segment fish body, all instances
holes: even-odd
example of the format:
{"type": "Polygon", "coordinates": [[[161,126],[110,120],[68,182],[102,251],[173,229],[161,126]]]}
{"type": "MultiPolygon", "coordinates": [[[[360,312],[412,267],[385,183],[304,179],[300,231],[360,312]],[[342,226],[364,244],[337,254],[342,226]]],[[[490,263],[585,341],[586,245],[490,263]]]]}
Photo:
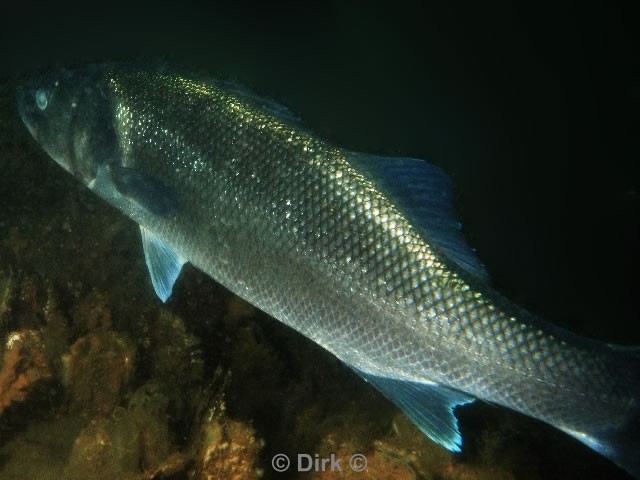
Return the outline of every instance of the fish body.
{"type": "Polygon", "coordinates": [[[640,478],[640,355],[637,349],[617,347],[575,335],[544,321],[507,300],[489,285],[486,272],[464,240],[453,214],[448,178],[441,170],[419,159],[372,156],[343,149],[315,136],[286,109],[228,82],[198,80],[188,76],[118,65],[97,65],[78,70],[57,72],[21,87],[18,103],[24,123],[43,148],[68,171],[140,225],[146,260],[155,290],[166,301],[183,263],[189,262],[243,298],[333,353],[402,408],[423,432],[452,451],[460,450],[461,440],[452,409],[478,398],[521,412],[562,429],[640,478]]]}

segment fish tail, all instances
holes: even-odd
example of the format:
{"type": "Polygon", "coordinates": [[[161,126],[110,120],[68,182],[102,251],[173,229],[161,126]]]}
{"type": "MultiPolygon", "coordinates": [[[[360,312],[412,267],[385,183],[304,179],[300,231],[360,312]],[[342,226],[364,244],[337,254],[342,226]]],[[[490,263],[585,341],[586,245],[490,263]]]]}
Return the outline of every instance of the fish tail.
{"type": "Polygon", "coordinates": [[[627,422],[619,429],[613,433],[602,437],[601,442],[606,448],[604,455],[635,477],[640,479],[640,408],[636,406],[635,411],[627,422]]]}
{"type": "Polygon", "coordinates": [[[619,390],[626,392],[622,416],[620,412],[620,405],[616,405],[616,411],[610,418],[623,418],[613,424],[604,428],[599,428],[588,434],[572,431],[564,430],[599,453],[608,458],[636,478],[640,479],[640,348],[635,347],[631,348],[609,345],[611,349],[615,351],[616,363],[620,379],[619,390]]]}
{"type": "Polygon", "coordinates": [[[640,412],[637,407],[631,416],[621,427],[605,431],[601,431],[592,435],[578,434],[574,432],[567,432],[613,462],[636,478],[640,479],[640,412]]]}
{"type": "Polygon", "coordinates": [[[629,402],[628,412],[625,420],[620,427],[601,436],[601,443],[606,446],[608,453],[604,455],[640,480],[640,348],[627,349],[624,363],[620,368],[626,368],[629,380],[628,386],[633,393],[629,402]]]}

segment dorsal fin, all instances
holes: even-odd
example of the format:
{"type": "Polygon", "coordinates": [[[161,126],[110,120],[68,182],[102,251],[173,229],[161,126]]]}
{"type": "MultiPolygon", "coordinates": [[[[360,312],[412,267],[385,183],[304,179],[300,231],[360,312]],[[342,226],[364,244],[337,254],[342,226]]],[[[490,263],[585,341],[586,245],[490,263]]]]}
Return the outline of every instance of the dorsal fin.
{"type": "Polygon", "coordinates": [[[421,228],[448,258],[482,281],[489,282],[488,274],[472,248],[468,245],[462,232],[462,224],[456,219],[452,195],[452,183],[448,175],[441,169],[421,159],[370,155],[352,152],[348,158],[363,171],[395,202],[397,207],[409,218],[416,227],[421,228]]]}
{"type": "Polygon", "coordinates": [[[281,104],[270,98],[258,95],[239,83],[227,80],[213,80],[214,85],[228,93],[232,94],[241,100],[258,108],[269,115],[276,117],[293,125],[302,126],[302,122],[299,117],[289,110],[289,108],[281,104]]]}

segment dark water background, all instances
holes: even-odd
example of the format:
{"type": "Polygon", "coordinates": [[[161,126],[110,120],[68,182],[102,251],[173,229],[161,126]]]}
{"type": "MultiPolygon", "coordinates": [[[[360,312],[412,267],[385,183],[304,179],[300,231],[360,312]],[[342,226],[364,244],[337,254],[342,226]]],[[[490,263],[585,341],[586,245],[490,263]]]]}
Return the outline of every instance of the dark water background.
{"type": "Polygon", "coordinates": [[[48,68],[117,60],[162,62],[233,79],[290,107],[315,132],[339,145],[367,152],[425,158],[442,167],[454,177],[458,207],[468,235],[491,274],[494,284],[507,296],[549,320],[579,333],[610,342],[640,345],[640,331],[637,276],[640,271],[640,84],[637,23],[630,8],[610,2],[558,2],[552,5],[500,2],[459,4],[388,2],[386,6],[336,1],[309,4],[188,2],[138,5],[104,2],[79,4],[7,2],[0,7],[0,81],[11,81],[48,68]]]}
{"type": "Polygon", "coordinates": [[[469,236],[500,289],[553,320],[590,335],[623,343],[638,342],[637,273],[640,269],[638,249],[640,224],[640,148],[638,143],[640,92],[638,36],[631,11],[609,2],[563,2],[552,6],[499,2],[448,5],[390,2],[384,6],[335,1],[295,4],[228,2],[129,5],[104,2],[71,5],[25,3],[3,5],[2,76],[23,75],[38,69],[109,60],[161,60],[200,72],[229,76],[289,106],[322,136],[352,149],[425,158],[443,167],[454,177],[461,212],[469,236]]]}

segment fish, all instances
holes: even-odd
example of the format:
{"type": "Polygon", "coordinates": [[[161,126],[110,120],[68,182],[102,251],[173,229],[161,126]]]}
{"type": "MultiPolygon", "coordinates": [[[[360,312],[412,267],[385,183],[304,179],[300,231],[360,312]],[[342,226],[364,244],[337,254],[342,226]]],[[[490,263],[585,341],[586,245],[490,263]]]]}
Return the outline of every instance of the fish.
{"type": "Polygon", "coordinates": [[[640,479],[640,349],[604,343],[569,332],[511,302],[491,286],[489,274],[466,241],[453,207],[452,181],[441,168],[417,158],[376,155],[350,151],[315,135],[292,111],[233,82],[211,79],[150,67],[110,63],[49,72],[18,87],[18,111],[28,131],[50,157],[90,189],[139,225],[145,260],[155,292],[166,303],[184,264],[188,262],[242,298],[326,349],[396,404],[425,435],[452,452],[461,452],[462,440],[454,409],[478,399],[511,409],[557,427],[640,479]]]}

